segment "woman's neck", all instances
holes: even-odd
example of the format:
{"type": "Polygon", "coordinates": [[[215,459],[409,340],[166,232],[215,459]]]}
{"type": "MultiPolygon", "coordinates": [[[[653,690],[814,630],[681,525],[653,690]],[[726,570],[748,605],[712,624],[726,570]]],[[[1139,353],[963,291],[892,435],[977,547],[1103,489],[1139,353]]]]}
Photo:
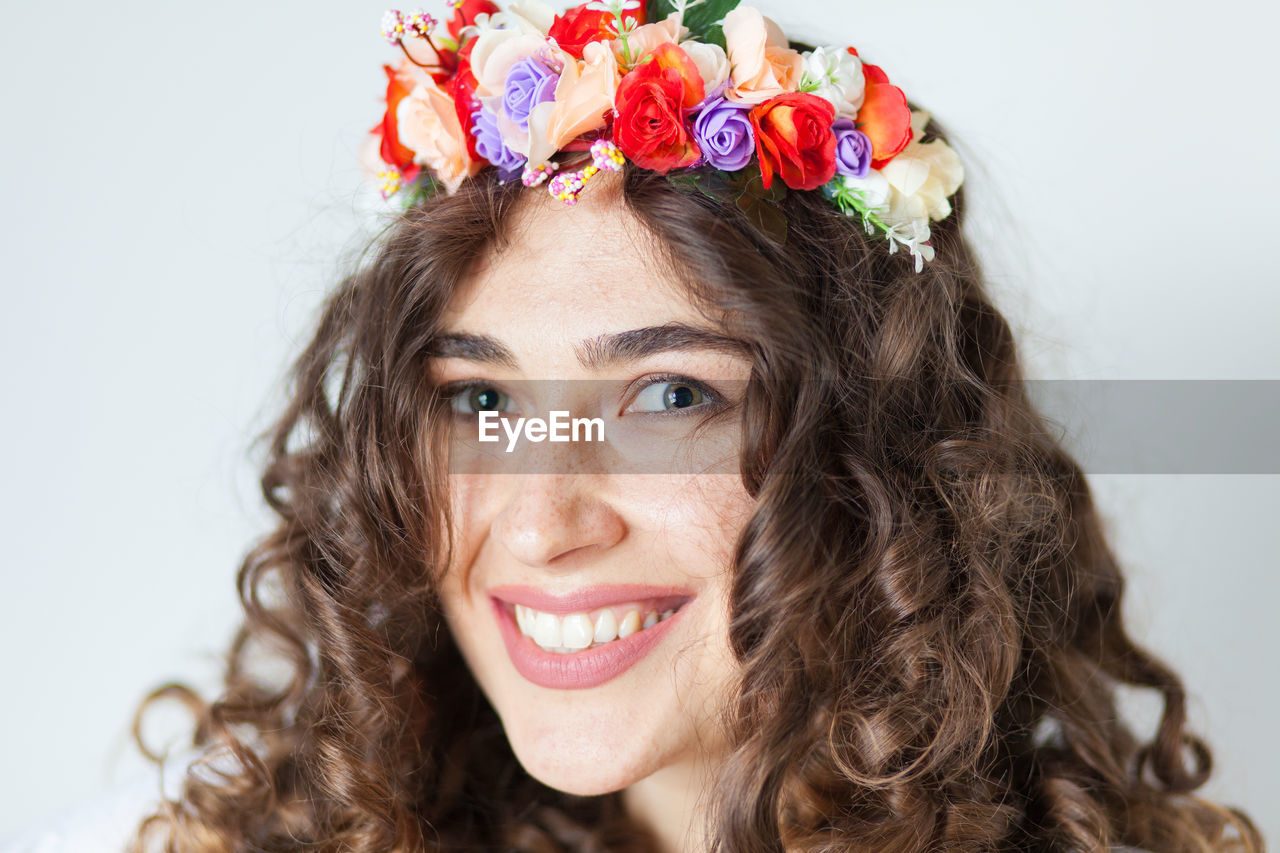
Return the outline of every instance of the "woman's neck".
{"type": "Polygon", "coordinates": [[[663,768],[633,784],[623,791],[623,800],[627,812],[632,818],[646,827],[657,837],[662,853],[705,853],[709,846],[704,832],[703,820],[714,777],[711,764],[703,758],[692,758],[663,768]]]}

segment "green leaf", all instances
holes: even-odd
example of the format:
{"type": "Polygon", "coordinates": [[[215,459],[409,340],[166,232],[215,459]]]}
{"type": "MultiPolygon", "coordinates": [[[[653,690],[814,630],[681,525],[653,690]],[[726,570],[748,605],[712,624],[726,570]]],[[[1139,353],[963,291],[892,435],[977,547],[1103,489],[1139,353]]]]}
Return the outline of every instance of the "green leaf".
{"type": "Polygon", "coordinates": [[[722,48],[727,50],[727,43],[721,25],[718,23],[711,26],[704,31],[702,37],[703,42],[716,44],[722,48]]]}
{"type": "Polygon", "coordinates": [[[687,193],[698,192],[720,203],[732,201],[756,228],[780,243],[785,243],[787,235],[786,218],[778,204],[787,195],[787,188],[781,180],[775,179],[769,189],[764,189],[758,163],[753,162],[737,172],[701,168],[696,170],[667,172],[667,179],[675,187],[687,193]]]}
{"type": "Polygon", "coordinates": [[[665,19],[671,12],[676,11],[676,4],[671,0],[648,0],[645,10],[645,21],[650,22],[657,22],[665,19]]]}
{"type": "Polygon", "coordinates": [[[666,175],[669,182],[678,189],[687,194],[699,193],[715,200],[720,200],[702,173],[694,172],[683,173],[672,171],[666,175]]]}
{"type": "Polygon", "coordinates": [[[689,28],[693,36],[703,41],[717,43],[724,47],[724,35],[719,25],[727,13],[737,7],[739,0],[703,0],[696,5],[691,5],[686,8],[682,23],[689,28]]]}

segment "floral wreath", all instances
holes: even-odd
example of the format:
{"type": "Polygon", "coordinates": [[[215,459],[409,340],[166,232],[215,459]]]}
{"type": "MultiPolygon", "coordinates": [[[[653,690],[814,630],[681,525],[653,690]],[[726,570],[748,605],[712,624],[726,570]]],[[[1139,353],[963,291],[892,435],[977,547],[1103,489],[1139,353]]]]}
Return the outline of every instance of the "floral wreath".
{"type": "Polygon", "coordinates": [[[863,62],[853,47],[820,46],[803,52],[792,49],[778,25],[753,7],[730,0],[604,0],[592,0],[557,14],[541,0],[514,0],[504,11],[488,0],[452,0],[452,16],[443,27],[428,12],[390,10],[384,15],[381,34],[404,54],[397,67],[383,66],[388,79],[383,120],[373,129],[366,161],[378,174],[382,196],[413,204],[442,190],[449,195],[481,168],[495,167],[504,181],[520,178],[527,187],[547,183],[550,194],[570,205],[595,173],[619,169],[627,159],[691,191],[736,193],[737,204],[758,226],[785,241],[785,219],[775,205],[788,190],[819,190],[847,216],[860,216],[869,234],[882,233],[892,253],[901,245],[914,256],[917,273],[934,255],[928,224],[951,214],[950,200],[964,179],[960,160],[942,139],[921,142],[929,113],[911,110],[904,94],[879,67],[863,62]],[[561,151],[589,152],[589,164],[569,171],[551,157],[561,151]]]}

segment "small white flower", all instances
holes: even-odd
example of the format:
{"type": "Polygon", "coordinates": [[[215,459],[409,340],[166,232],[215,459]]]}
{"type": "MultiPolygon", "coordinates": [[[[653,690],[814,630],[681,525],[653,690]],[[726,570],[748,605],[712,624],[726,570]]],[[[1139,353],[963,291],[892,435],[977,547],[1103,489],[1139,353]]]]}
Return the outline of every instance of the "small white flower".
{"type": "Polygon", "coordinates": [[[624,11],[638,9],[640,6],[640,0],[593,0],[586,5],[587,8],[595,10],[611,12],[618,18],[622,17],[624,11]]]}
{"type": "Polygon", "coordinates": [[[381,35],[392,45],[398,45],[403,37],[405,32],[403,17],[399,10],[389,9],[383,15],[380,29],[381,35]]]}
{"type": "Polygon", "coordinates": [[[890,253],[894,253],[900,243],[914,256],[916,273],[922,272],[924,261],[933,261],[935,254],[934,248],[926,243],[930,237],[930,230],[926,219],[916,219],[905,222],[895,223],[887,229],[886,234],[890,247],[890,253]]]}
{"type": "Polygon", "coordinates": [[[803,70],[799,91],[810,92],[831,102],[835,108],[837,118],[855,118],[863,102],[865,83],[861,60],[841,48],[818,46],[811,52],[803,53],[803,70]]]}
{"type": "Polygon", "coordinates": [[[479,13],[474,18],[472,23],[461,28],[459,32],[459,40],[465,40],[473,37],[477,37],[489,31],[503,28],[501,20],[491,20],[491,13],[479,13]]]}

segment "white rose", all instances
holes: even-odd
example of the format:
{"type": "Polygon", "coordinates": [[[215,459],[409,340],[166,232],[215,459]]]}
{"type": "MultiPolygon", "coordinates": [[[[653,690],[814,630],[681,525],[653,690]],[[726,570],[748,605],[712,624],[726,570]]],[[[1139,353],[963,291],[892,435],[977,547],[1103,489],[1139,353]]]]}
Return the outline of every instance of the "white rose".
{"type": "Polygon", "coordinates": [[[729,62],[725,50],[716,44],[689,40],[679,44],[695,64],[703,81],[705,95],[709,97],[718,87],[728,79],[730,72],[729,62]]]}
{"type": "Polygon", "coordinates": [[[554,8],[540,0],[514,0],[506,7],[505,14],[507,22],[513,23],[525,33],[545,36],[551,27],[556,13],[554,8]]]}
{"type": "Polygon", "coordinates": [[[841,48],[818,46],[811,52],[803,53],[803,69],[800,91],[810,92],[831,102],[835,108],[837,118],[855,118],[864,100],[865,80],[860,59],[841,48]]]}
{"type": "Polygon", "coordinates": [[[845,189],[856,191],[865,205],[880,214],[888,213],[889,204],[893,189],[886,178],[878,170],[868,170],[866,177],[858,178],[841,174],[836,176],[845,189]]]}

